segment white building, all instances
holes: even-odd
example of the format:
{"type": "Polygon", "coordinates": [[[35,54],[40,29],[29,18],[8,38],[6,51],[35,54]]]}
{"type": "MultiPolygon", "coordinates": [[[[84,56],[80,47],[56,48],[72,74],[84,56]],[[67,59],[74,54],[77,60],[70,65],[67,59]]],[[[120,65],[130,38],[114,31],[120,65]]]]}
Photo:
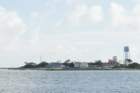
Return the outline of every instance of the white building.
{"type": "Polygon", "coordinates": [[[81,63],[80,66],[80,68],[88,68],[88,63],[81,63]]]}
{"type": "Polygon", "coordinates": [[[83,61],[83,63],[77,62],[75,62],[74,65],[75,68],[88,68],[88,63],[84,63],[83,61]]]}
{"type": "Polygon", "coordinates": [[[82,63],[79,62],[74,62],[74,67],[76,68],[80,68],[80,64],[82,63]]]}

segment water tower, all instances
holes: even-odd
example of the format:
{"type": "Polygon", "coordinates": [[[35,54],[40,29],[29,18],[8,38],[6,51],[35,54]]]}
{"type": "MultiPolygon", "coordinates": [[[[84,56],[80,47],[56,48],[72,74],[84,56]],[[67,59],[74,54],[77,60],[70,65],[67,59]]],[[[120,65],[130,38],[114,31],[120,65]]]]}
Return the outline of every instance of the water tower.
{"type": "Polygon", "coordinates": [[[127,65],[129,64],[130,56],[130,51],[129,53],[130,49],[129,51],[129,46],[124,46],[124,64],[127,65]]]}

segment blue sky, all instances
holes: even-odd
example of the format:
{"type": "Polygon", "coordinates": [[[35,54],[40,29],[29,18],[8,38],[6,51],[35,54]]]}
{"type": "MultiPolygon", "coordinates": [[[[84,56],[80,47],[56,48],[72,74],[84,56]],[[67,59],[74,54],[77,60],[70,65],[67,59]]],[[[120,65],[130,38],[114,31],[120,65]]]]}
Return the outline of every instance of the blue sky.
{"type": "Polygon", "coordinates": [[[60,60],[62,61],[68,59],[84,61],[92,61],[100,59],[106,61],[113,56],[118,56],[118,60],[123,60],[123,46],[127,45],[130,46],[131,58],[135,61],[140,61],[140,54],[139,50],[140,44],[139,45],[140,23],[140,0],[0,0],[0,62],[0,66],[4,67],[7,66],[18,66],[24,64],[24,61],[34,61],[38,63],[41,55],[42,59],[48,61],[53,61],[60,60]]]}

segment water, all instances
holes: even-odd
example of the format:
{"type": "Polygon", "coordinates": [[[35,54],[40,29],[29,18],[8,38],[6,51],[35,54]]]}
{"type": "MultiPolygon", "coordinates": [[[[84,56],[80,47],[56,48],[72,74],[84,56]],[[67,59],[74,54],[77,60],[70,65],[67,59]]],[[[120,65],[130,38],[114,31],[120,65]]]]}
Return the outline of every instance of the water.
{"type": "Polygon", "coordinates": [[[0,93],[140,93],[140,71],[38,71],[32,70],[34,71],[28,70],[4,70],[0,70],[0,93]]]}

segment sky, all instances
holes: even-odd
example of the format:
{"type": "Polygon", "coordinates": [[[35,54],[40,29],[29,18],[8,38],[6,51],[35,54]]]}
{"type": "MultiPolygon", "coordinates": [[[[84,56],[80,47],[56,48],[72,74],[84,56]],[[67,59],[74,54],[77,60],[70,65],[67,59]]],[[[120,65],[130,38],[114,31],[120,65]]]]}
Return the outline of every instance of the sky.
{"type": "Polygon", "coordinates": [[[40,56],[43,61],[51,62],[52,61],[63,61],[69,59],[76,61],[91,61],[100,60],[106,61],[114,56],[118,56],[118,60],[123,60],[124,55],[123,50],[123,46],[130,46],[130,56],[132,60],[136,62],[140,62],[140,42],[139,44],[140,36],[140,0],[0,0],[0,67],[14,67],[23,65],[25,61],[33,61],[39,64],[40,60],[40,56]]]}

